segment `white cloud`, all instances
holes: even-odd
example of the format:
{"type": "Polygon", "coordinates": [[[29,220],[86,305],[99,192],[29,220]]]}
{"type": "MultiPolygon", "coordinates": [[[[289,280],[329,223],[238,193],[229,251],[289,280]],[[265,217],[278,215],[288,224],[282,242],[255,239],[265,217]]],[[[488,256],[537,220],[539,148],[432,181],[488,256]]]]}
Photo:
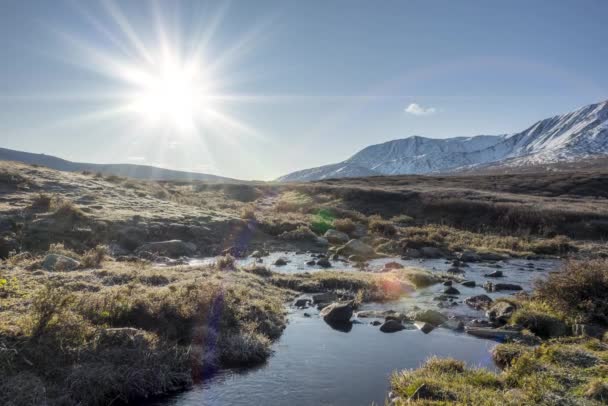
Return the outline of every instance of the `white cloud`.
{"type": "Polygon", "coordinates": [[[435,114],[437,112],[436,108],[432,107],[426,107],[428,108],[423,107],[416,103],[411,103],[405,108],[405,112],[413,115],[420,116],[426,116],[435,114]]]}

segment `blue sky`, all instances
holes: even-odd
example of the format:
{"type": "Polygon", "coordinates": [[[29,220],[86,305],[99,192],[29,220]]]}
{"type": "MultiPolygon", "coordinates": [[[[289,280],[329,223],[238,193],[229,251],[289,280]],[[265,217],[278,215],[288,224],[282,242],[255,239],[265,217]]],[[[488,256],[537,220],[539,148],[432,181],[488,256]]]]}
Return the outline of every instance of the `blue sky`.
{"type": "Polygon", "coordinates": [[[415,1],[272,1],[268,0],[221,2],[128,1],[104,2],[2,0],[0,8],[0,146],[55,155],[75,161],[107,163],[130,162],[211,173],[245,179],[271,179],[294,170],[340,161],[367,145],[418,134],[438,138],[514,132],[523,129],[538,120],[608,98],[607,2],[602,0],[568,1],[415,1]],[[185,131],[168,122],[160,123],[134,111],[123,111],[124,94],[134,88],[110,68],[115,61],[139,70],[154,67],[156,53],[161,47],[161,31],[176,60],[195,60],[205,73],[205,83],[218,97],[205,101],[205,111],[215,114],[196,117],[197,125],[185,131]]]}

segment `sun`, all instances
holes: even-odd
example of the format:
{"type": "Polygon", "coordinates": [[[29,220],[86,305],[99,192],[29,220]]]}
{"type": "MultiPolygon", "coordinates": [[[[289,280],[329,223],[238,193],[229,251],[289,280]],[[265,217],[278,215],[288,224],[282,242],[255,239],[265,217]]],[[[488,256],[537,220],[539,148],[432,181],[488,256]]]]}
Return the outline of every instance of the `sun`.
{"type": "Polygon", "coordinates": [[[165,57],[157,63],[152,63],[144,69],[130,69],[126,74],[135,89],[130,98],[130,108],[141,115],[148,121],[152,123],[168,124],[179,130],[193,129],[197,122],[209,107],[209,81],[205,79],[203,70],[199,63],[186,63],[174,58],[165,57]]]}

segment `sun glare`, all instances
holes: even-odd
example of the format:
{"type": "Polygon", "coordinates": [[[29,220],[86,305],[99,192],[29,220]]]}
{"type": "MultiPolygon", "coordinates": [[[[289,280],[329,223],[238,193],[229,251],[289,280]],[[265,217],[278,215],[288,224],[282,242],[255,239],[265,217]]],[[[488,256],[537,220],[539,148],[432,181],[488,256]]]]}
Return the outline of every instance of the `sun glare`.
{"type": "Polygon", "coordinates": [[[132,97],[131,106],[132,110],[139,113],[151,122],[169,124],[178,129],[186,130],[193,128],[198,117],[203,114],[207,106],[207,99],[206,94],[208,87],[203,77],[200,67],[192,64],[182,64],[176,61],[170,60],[161,63],[150,71],[138,70],[132,71],[129,75],[136,89],[132,97]]]}

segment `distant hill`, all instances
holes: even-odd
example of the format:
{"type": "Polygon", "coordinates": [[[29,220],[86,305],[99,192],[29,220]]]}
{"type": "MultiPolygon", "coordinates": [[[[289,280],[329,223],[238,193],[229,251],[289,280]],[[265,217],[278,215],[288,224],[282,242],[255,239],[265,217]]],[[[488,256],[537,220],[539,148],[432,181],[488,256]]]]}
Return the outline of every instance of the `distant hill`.
{"type": "Polygon", "coordinates": [[[51,155],[30,153],[3,148],[0,148],[0,160],[7,161],[15,161],[24,163],[43,166],[58,170],[71,172],[84,171],[96,172],[121,176],[145,180],[167,180],[188,181],[195,180],[212,182],[231,183],[237,181],[234,179],[201,173],[180,171],[145,165],[127,164],[99,164],[74,162],[62,159],[51,155]]]}
{"type": "Polygon", "coordinates": [[[572,112],[541,120],[522,132],[503,135],[486,135],[437,139],[415,136],[374,145],[368,146],[343,162],[294,172],[281,177],[278,181],[312,181],[332,178],[387,175],[449,173],[494,168],[502,172],[516,171],[524,167],[528,170],[532,167],[558,163],[575,162],[591,158],[608,157],[608,100],[583,107],[572,112]]]}

